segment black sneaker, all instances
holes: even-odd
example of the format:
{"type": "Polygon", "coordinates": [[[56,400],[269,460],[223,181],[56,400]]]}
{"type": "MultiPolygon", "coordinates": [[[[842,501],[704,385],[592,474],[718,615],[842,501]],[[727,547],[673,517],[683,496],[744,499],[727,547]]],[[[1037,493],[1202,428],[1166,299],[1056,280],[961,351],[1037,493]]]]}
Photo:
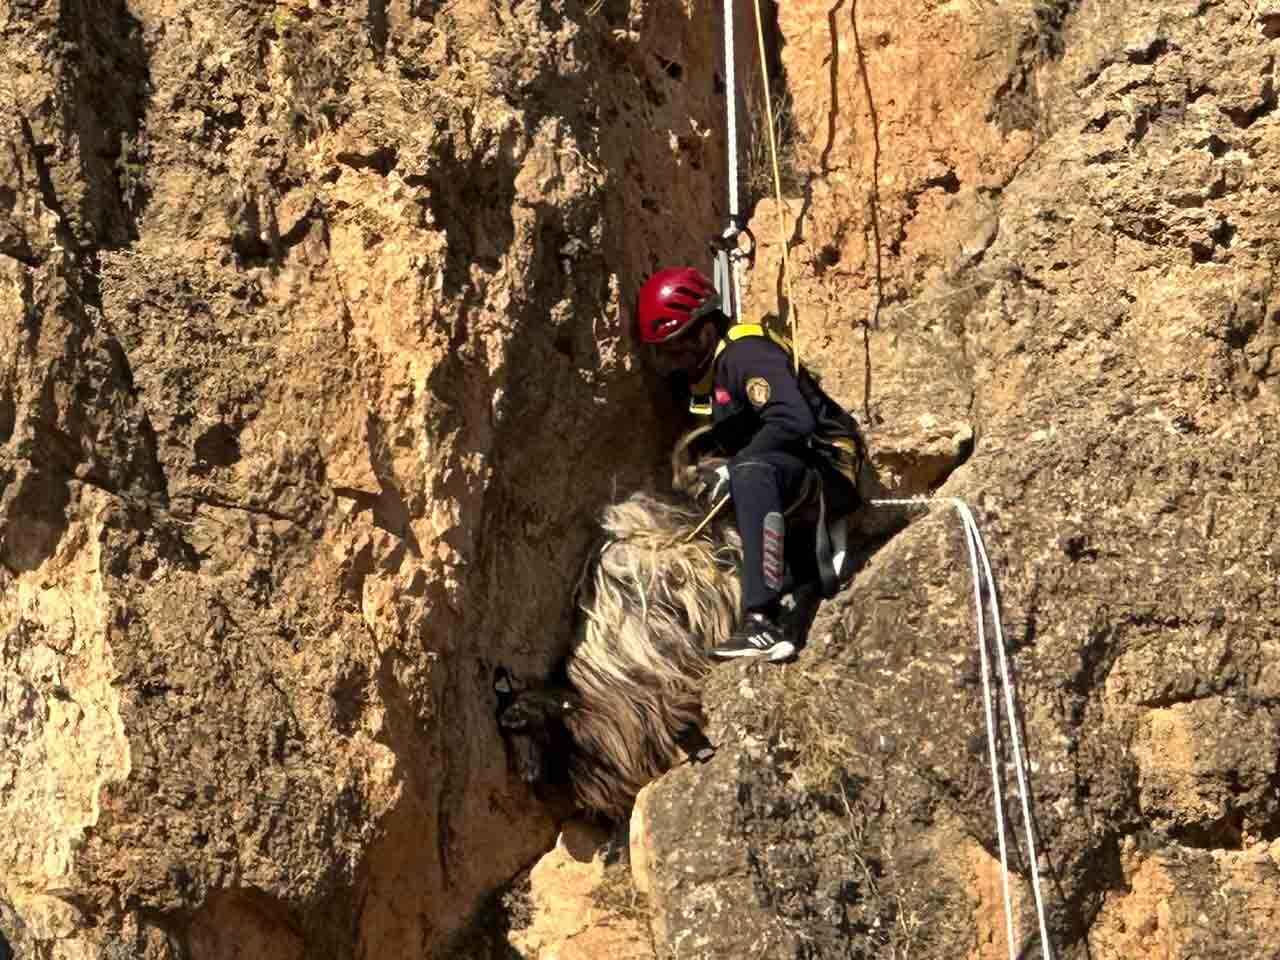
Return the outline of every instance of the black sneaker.
{"type": "Polygon", "coordinates": [[[710,654],[717,659],[763,658],[773,662],[785,661],[795,655],[795,645],[784,636],[782,629],[765,615],[758,613],[749,613],[741,629],[733,633],[729,640],[713,649],[710,654]]]}

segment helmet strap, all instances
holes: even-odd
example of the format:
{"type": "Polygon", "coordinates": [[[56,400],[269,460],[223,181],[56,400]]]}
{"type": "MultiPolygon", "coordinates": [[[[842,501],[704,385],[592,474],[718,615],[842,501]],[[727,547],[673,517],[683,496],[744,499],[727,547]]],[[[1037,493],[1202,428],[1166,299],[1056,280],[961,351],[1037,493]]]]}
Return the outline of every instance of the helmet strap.
{"type": "Polygon", "coordinates": [[[693,378],[694,382],[699,382],[707,378],[715,359],[717,343],[724,330],[724,315],[718,311],[704,318],[694,335],[701,336],[704,328],[709,325],[715,330],[716,336],[710,339],[707,344],[704,355],[699,359],[693,378]]]}

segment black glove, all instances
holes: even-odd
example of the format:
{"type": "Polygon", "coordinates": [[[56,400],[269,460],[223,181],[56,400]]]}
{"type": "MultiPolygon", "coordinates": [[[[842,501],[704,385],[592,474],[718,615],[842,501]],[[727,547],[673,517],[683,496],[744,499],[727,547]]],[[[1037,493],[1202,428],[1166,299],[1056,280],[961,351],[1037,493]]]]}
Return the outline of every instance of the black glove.
{"type": "Polygon", "coordinates": [[[709,509],[717,503],[725,496],[729,494],[730,487],[729,480],[729,472],[727,463],[721,463],[716,466],[699,467],[697,479],[693,487],[692,492],[695,499],[704,509],[709,509]]]}

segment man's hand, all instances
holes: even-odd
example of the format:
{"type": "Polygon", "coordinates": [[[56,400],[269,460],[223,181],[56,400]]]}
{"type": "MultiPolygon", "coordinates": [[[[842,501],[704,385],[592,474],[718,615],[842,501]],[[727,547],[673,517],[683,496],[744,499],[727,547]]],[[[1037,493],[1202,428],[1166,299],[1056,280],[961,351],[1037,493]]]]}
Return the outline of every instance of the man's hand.
{"type": "Polygon", "coordinates": [[[721,463],[716,466],[699,467],[697,480],[693,486],[692,493],[695,499],[705,510],[713,506],[729,493],[729,472],[727,463],[721,463]]]}

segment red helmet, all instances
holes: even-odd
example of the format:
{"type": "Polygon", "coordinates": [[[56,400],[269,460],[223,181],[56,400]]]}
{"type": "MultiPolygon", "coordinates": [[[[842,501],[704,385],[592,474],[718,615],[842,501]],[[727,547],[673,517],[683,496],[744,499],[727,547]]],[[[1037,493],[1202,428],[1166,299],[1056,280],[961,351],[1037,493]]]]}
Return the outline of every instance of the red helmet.
{"type": "Polygon", "coordinates": [[[719,298],[707,277],[692,266],[661,268],[645,280],[637,296],[637,327],[640,340],[647,344],[655,344],[670,340],[684,333],[692,323],[719,305],[719,298]]]}

